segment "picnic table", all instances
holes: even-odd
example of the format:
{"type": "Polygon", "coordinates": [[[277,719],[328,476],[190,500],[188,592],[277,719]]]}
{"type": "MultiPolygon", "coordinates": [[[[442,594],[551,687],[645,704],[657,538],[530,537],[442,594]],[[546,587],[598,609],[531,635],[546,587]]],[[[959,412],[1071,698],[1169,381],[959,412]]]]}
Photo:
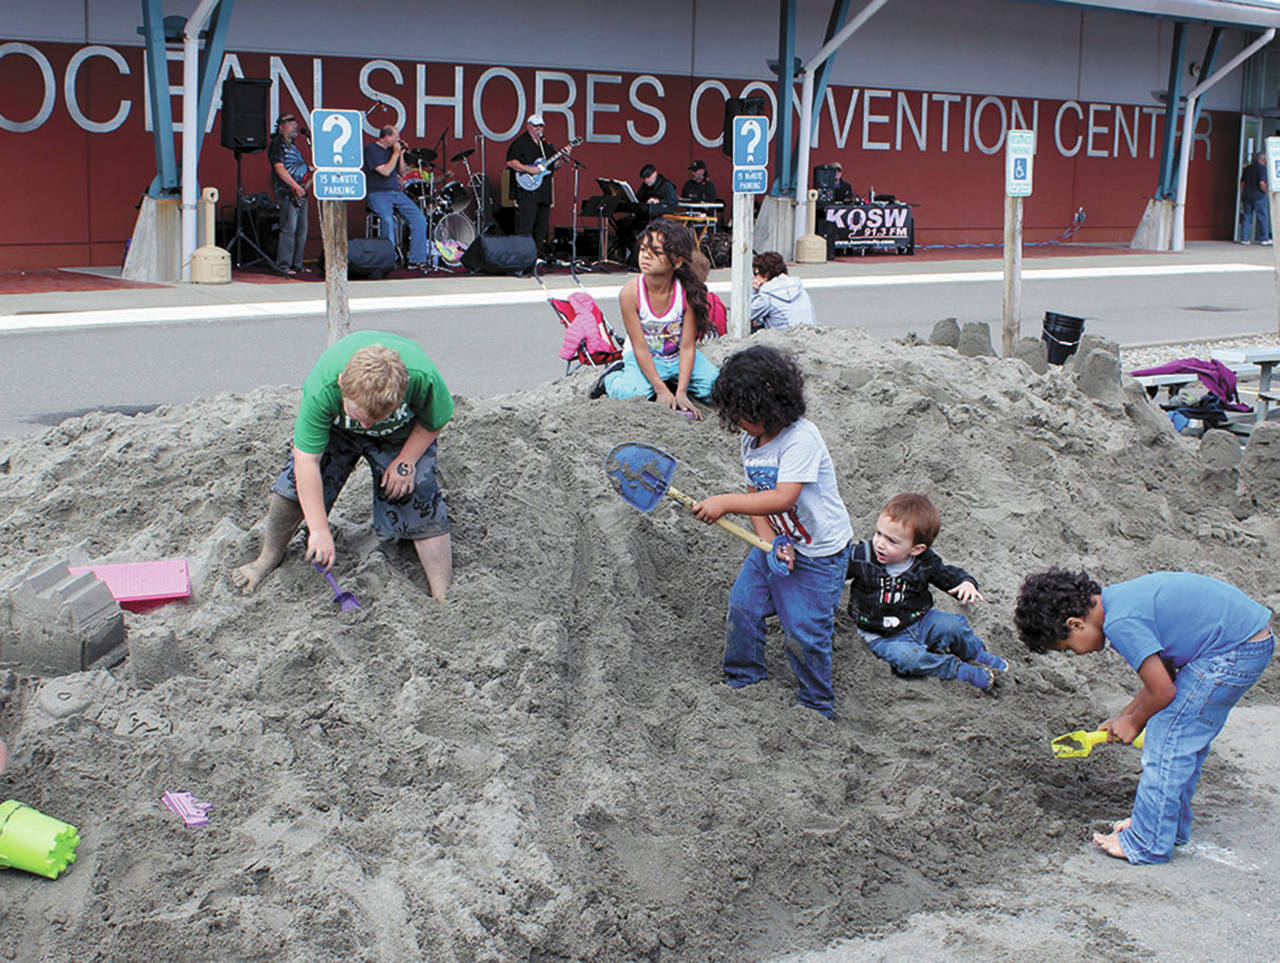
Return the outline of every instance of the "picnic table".
{"type": "Polygon", "coordinates": [[[1280,393],[1273,392],[1271,386],[1273,370],[1280,361],[1280,344],[1245,348],[1221,348],[1213,350],[1212,357],[1229,365],[1245,365],[1256,366],[1258,370],[1258,384],[1257,399],[1254,411],[1254,424],[1266,421],[1270,402],[1280,402],[1280,393]]]}

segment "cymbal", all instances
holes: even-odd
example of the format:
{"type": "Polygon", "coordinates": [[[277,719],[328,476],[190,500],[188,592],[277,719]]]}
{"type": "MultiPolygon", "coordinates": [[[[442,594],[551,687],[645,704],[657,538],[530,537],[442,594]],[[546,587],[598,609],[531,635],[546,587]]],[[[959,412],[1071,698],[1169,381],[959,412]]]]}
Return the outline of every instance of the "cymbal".
{"type": "Polygon", "coordinates": [[[449,158],[449,163],[454,163],[462,160],[468,157],[475,152],[475,148],[470,148],[460,152],[449,158]]]}
{"type": "Polygon", "coordinates": [[[437,156],[437,152],[430,148],[420,147],[406,149],[404,155],[409,163],[414,164],[428,164],[435,160],[437,156]]]}

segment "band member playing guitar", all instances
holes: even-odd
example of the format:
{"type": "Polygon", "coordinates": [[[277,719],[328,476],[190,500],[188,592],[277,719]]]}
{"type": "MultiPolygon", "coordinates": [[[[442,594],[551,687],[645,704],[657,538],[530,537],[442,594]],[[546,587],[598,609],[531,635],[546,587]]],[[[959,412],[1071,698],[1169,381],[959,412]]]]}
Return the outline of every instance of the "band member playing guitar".
{"type": "Polygon", "coordinates": [[[541,252],[549,231],[549,209],[551,204],[552,188],[550,173],[558,161],[568,154],[580,140],[575,140],[558,152],[553,144],[543,138],[544,120],[540,113],[533,113],[527,119],[525,131],[510,144],[506,157],[506,166],[514,172],[514,192],[517,203],[517,234],[531,236],[541,252]]]}
{"type": "Polygon", "coordinates": [[[276,259],[277,266],[288,275],[295,275],[301,270],[308,230],[307,182],[313,170],[295,141],[301,127],[293,114],[283,114],[278,118],[275,132],[268,145],[267,156],[271,165],[273,190],[280,212],[279,242],[276,259]]]}

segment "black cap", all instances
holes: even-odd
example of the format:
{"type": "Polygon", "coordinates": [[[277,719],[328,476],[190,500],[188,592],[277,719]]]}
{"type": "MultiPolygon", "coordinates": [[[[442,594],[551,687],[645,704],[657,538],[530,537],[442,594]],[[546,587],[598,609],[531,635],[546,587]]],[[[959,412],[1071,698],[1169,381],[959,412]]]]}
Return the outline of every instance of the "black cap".
{"type": "Polygon", "coordinates": [[[641,169],[639,173],[639,178],[646,178],[655,172],[656,168],[651,164],[645,164],[641,169]]]}
{"type": "Polygon", "coordinates": [[[287,113],[278,117],[275,127],[278,128],[288,122],[297,120],[294,114],[287,113]]]}
{"type": "Polygon", "coordinates": [[[707,170],[705,162],[700,159],[696,159],[689,166],[688,170],[692,172],[700,170],[707,170]]]}

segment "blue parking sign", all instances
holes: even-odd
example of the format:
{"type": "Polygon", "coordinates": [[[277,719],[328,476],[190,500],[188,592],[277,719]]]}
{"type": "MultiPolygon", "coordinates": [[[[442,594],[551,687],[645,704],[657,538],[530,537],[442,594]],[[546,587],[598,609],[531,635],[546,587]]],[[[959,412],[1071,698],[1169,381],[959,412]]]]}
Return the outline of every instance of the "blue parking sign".
{"type": "Polygon", "coordinates": [[[311,111],[311,123],[313,158],[314,167],[321,170],[359,170],[363,167],[362,120],[363,116],[359,110],[317,109],[311,111]]]}
{"type": "Polygon", "coordinates": [[[735,167],[763,167],[767,166],[769,146],[767,118],[757,115],[738,115],[733,118],[733,163],[735,167]]]}

